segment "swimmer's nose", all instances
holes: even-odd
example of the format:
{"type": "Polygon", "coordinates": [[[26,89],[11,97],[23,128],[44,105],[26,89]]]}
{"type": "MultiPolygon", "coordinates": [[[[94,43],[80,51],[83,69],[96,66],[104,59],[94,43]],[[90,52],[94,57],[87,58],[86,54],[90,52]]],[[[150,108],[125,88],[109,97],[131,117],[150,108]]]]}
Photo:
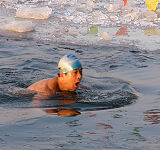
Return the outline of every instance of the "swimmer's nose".
{"type": "Polygon", "coordinates": [[[82,77],[82,73],[80,72],[78,72],[77,77],[79,79],[83,78],[82,77]]]}

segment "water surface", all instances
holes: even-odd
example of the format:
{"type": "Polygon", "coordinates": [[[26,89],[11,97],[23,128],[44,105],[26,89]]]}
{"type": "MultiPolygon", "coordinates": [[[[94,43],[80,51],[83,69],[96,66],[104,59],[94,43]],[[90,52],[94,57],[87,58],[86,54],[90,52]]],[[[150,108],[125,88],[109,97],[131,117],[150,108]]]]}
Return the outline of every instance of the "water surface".
{"type": "MultiPolygon", "coordinates": [[[[160,62],[159,43],[159,22],[158,17],[154,20],[147,20],[140,15],[136,21],[124,15],[131,14],[130,9],[125,11],[105,13],[108,5],[118,3],[122,9],[121,1],[99,1],[98,3],[77,1],[45,1],[41,2],[37,1],[2,1],[0,7],[0,22],[1,26],[0,41],[0,131],[0,144],[1,149],[57,149],[143,149],[159,149],[160,145],[159,138],[159,116],[160,112],[159,103],[160,75],[159,66],[160,62]],[[79,88],[74,92],[54,94],[49,99],[41,96],[36,100],[33,92],[25,90],[28,86],[37,81],[46,78],[57,77],[58,69],[57,65],[60,58],[67,53],[75,54],[79,58],[83,66],[83,74],[82,85],[93,88],[91,90],[79,88]],[[53,9],[53,15],[48,19],[44,20],[24,19],[15,17],[17,8],[21,6],[29,6],[31,5],[35,7],[44,6],[48,6],[53,9]],[[11,31],[7,31],[3,28],[8,22],[17,20],[32,20],[36,25],[35,31],[24,33],[18,33],[11,31]],[[109,41],[104,41],[100,35],[103,32],[107,32],[112,39],[109,41]],[[64,116],[63,111],[70,112],[77,112],[72,116],[64,116]],[[93,34],[90,29],[91,26],[97,27],[98,32],[93,34]],[[118,20],[111,20],[110,16],[118,16],[118,20]],[[96,16],[98,12],[101,16],[98,21],[96,16]],[[104,19],[103,13],[110,19],[104,19]]],[[[130,6],[135,10],[142,12],[146,9],[144,1],[130,1],[130,6]]]]}

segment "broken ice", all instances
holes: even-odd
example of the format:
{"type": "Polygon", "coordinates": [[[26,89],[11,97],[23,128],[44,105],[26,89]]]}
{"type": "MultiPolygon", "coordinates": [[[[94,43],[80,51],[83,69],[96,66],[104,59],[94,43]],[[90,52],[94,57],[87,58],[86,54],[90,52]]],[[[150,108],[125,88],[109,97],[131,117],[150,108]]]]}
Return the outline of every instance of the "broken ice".
{"type": "Polygon", "coordinates": [[[14,31],[17,32],[26,32],[33,31],[35,29],[35,25],[30,21],[14,21],[12,22],[8,23],[10,24],[5,25],[5,29],[8,30],[14,31]]]}
{"type": "Polygon", "coordinates": [[[102,32],[104,33],[101,33],[101,35],[103,39],[103,40],[107,41],[111,40],[110,36],[105,32],[102,32]]]}
{"type": "Polygon", "coordinates": [[[22,18],[26,18],[30,19],[28,18],[35,19],[45,19],[49,18],[52,12],[52,9],[47,6],[48,7],[41,7],[37,8],[31,7],[24,7],[18,8],[16,13],[16,17],[22,18]]]}

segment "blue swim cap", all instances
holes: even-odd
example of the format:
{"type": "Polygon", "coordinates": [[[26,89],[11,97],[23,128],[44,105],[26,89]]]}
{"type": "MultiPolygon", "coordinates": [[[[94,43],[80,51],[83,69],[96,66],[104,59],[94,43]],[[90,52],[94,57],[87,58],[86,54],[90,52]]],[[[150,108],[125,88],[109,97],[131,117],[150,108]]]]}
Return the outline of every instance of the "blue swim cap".
{"type": "Polygon", "coordinates": [[[62,73],[66,73],[73,70],[80,68],[82,68],[82,66],[77,57],[71,54],[67,54],[63,56],[60,60],[58,66],[61,74],[62,73]]]}

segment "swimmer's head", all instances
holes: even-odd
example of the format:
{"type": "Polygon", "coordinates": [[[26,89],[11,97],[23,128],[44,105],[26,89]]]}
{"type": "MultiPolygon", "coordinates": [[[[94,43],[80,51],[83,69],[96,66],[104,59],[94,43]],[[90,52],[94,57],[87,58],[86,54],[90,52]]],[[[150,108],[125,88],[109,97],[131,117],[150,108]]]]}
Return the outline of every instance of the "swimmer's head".
{"type": "Polygon", "coordinates": [[[71,54],[67,54],[65,55],[61,58],[59,62],[58,67],[60,71],[60,73],[66,73],[73,70],[80,68],[82,68],[82,66],[77,57],[71,54]]]}

